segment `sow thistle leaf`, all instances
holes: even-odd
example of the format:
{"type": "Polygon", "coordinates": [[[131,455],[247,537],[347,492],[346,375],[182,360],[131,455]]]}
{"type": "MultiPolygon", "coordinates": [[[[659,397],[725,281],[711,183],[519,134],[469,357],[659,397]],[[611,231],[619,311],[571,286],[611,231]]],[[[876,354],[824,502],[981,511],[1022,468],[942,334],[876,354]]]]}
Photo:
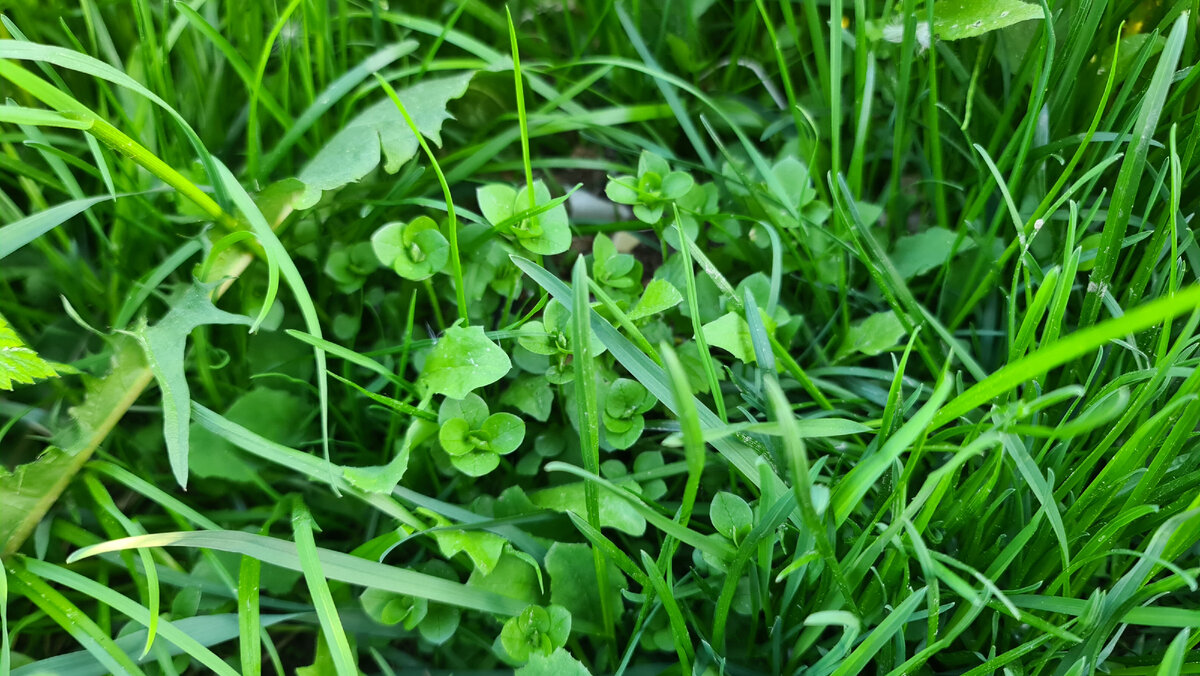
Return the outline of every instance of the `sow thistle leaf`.
{"type": "Polygon", "coordinates": [[[194,283],[154,327],[147,327],[145,323],[130,333],[143,348],[148,364],[163,394],[163,425],[170,466],[179,485],[186,488],[188,476],[190,393],[185,374],[185,346],[188,335],[198,326],[214,324],[238,324],[250,326],[253,322],[252,318],[223,311],[213,305],[210,295],[217,284],[194,283]]]}
{"type": "Polygon", "coordinates": [[[434,393],[461,400],[474,389],[496,382],[509,372],[511,365],[508,355],[487,337],[480,326],[465,327],[455,326],[446,331],[426,360],[420,382],[434,393]]]}
{"type": "Polygon", "coordinates": [[[39,379],[56,377],[57,373],[52,365],[43,359],[33,350],[26,346],[2,315],[0,315],[0,390],[12,390],[14,382],[20,384],[31,384],[39,379]]]}
{"type": "MultiPolygon", "coordinates": [[[[361,179],[377,167],[382,157],[384,171],[391,174],[416,155],[420,145],[394,102],[386,97],[372,105],[352,120],[328,142],[297,176],[306,186],[305,195],[299,200],[298,208],[310,208],[317,203],[323,191],[337,189],[361,179]]],[[[470,71],[449,77],[428,79],[397,92],[420,132],[440,147],[440,132],[442,124],[452,116],[447,112],[447,103],[464,95],[474,72],[470,71]]]]}

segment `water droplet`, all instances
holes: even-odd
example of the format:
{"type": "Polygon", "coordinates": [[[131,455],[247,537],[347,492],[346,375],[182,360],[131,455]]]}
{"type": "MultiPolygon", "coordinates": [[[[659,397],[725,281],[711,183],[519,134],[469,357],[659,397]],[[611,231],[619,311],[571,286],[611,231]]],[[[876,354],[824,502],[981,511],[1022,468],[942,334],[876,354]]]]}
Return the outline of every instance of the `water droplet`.
{"type": "Polygon", "coordinates": [[[1007,11],[1003,11],[1000,13],[1000,17],[1003,18],[1008,16],[1010,12],[1006,10],[1007,11]]]}
{"type": "Polygon", "coordinates": [[[978,28],[982,27],[984,21],[980,20],[976,20],[972,25],[974,28],[978,28]]]}

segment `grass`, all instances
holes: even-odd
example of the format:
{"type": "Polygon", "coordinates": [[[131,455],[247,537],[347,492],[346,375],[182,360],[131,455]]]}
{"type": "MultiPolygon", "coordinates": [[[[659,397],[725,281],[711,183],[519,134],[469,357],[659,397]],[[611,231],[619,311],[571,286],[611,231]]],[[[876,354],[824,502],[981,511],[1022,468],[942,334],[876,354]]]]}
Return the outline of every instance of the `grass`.
{"type": "Polygon", "coordinates": [[[689,2],[435,3],[415,9],[368,3],[17,3],[0,18],[0,622],[0,673],[599,674],[1179,674],[1200,672],[1200,486],[1199,249],[1191,227],[1200,201],[1200,4],[1196,0],[728,3],[689,2]]]}

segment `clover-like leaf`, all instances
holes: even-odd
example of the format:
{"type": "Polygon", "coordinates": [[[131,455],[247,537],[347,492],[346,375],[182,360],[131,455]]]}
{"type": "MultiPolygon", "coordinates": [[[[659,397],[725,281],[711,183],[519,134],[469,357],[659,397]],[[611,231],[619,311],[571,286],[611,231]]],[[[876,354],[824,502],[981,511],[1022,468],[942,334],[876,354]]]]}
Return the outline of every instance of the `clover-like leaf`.
{"type": "MultiPolygon", "coordinates": [[[[565,251],[570,247],[571,236],[566,205],[560,203],[544,211],[524,219],[512,226],[512,231],[519,243],[532,253],[543,255],[554,255],[565,251]]],[[[549,190],[542,181],[538,180],[533,183],[534,202],[539,208],[552,200],[549,190]]],[[[524,187],[517,193],[514,204],[514,213],[528,210],[529,200],[528,188],[524,187]]]]}
{"type": "Polygon", "coordinates": [[[510,618],[505,622],[500,635],[500,643],[509,656],[518,662],[525,662],[533,655],[548,656],[564,645],[570,633],[571,623],[571,613],[561,606],[552,605],[546,608],[531,605],[518,615],[510,618]]]}
{"type": "Polygon", "coordinates": [[[511,363],[506,353],[486,336],[482,328],[478,326],[463,327],[455,326],[449,328],[426,359],[420,382],[433,392],[455,399],[462,399],[474,389],[494,383],[509,372],[511,363]]]}
{"type": "Polygon", "coordinates": [[[487,220],[494,225],[498,225],[513,216],[517,195],[516,189],[506,184],[490,184],[477,187],[476,194],[480,211],[487,220]]]}
{"type": "Polygon", "coordinates": [[[670,200],[676,200],[681,198],[689,192],[695,183],[693,177],[688,173],[681,171],[672,171],[662,179],[661,190],[663,197],[670,200]]]}
{"type": "Polygon", "coordinates": [[[439,433],[439,441],[443,449],[451,456],[459,456],[476,451],[478,447],[471,437],[472,428],[466,419],[454,418],[442,424],[439,433]]]}
{"type": "Polygon", "coordinates": [[[541,422],[546,422],[549,418],[554,399],[554,394],[547,380],[541,375],[526,375],[518,378],[511,383],[500,399],[501,403],[515,408],[525,414],[541,422]]]}
{"type": "Polygon", "coordinates": [[[518,190],[503,184],[488,184],[477,189],[477,197],[482,214],[494,226],[511,235],[527,250],[540,255],[554,255],[565,251],[570,247],[571,235],[566,205],[561,202],[548,207],[553,201],[549,190],[541,179],[533,182],[532,214],[528,185],[518,190]]]}
{"type": "Polygon", "coordinates": [[[637,204],[640,200],[637,188],[637,177],[628,175],[622,175],[611,178],[607,183],[605,189],[606,196],[612,201],[619,204],[632,205],[637,204]]]}
{"type": "Polygon", "coordinates": [[[360,596],[360,602],[366,615],[380,624],[393,625],[403,622],[405,630],[411,630],[418,626],[427,615],[429,602],[425,599],[373,588],[367,588],[360,596]]]}
{"type": "Polygon", "coordinates": [[[371,238],[372,249],[382,264],[393,268],[402,277],[415,281],[426,279],[443,269],[449,258],[449,244],[432,218],[421,216],[406,224],[395,222],[386,224],[375,231],[371,238]]]}

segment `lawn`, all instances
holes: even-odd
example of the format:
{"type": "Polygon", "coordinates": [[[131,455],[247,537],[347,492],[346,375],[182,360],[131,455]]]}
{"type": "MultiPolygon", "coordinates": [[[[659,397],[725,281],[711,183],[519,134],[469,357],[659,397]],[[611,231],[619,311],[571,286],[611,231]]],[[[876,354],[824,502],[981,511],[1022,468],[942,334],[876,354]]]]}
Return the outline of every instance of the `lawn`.
{"type": "Polygon", "coordinates": [[[1200,249],[1192,227],[1200,200],[1200,0],[588,0],[488,2],[7,0],[0,12],[0,674],[502,674],[542,675],[1200,674],[1200,249]]]}

